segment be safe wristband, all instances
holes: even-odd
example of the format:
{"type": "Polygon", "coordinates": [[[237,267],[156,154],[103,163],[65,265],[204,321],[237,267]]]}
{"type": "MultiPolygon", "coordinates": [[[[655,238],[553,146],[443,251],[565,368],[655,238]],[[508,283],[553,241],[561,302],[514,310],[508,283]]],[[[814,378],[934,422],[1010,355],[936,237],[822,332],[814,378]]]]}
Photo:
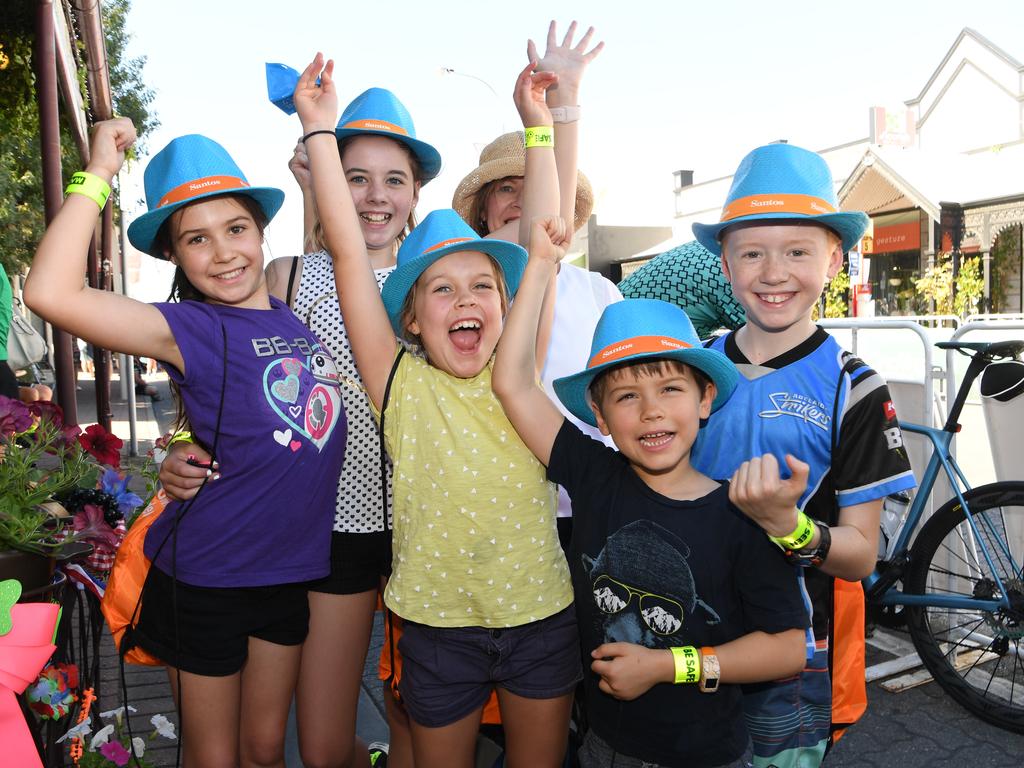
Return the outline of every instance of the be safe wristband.
{"type": "Polygon", "coordinates": [[[552,126],[540,126],[525,129],[525,148],[540,147],[554,148],[554,134],[552,126]]]}
{"type": "Polygon", "coordinates": [[[100,177],[88,172],[80,171],[73,175],[65,190],[65,195],[80,194],[96,202],[101,210],[104,208],[111,191],[110,185],[100,177]]]}
{"type": "Polygon", "coordinates": [[[811,541],[816,530],[813,522],[805,514],[802,510],[798,510],[797,525],[793,532],[787,536],[779,537],[768,536],[771,540],[783,549],[788,550],[798,550],[808,545],[811,541]]]}
{"type": "Polygon", "coordinates": [[[674,684],[699,682],[701,676],[699,651],[693,646],[681,646],[668,649],[672,652],[674,664],[674,684]]]}

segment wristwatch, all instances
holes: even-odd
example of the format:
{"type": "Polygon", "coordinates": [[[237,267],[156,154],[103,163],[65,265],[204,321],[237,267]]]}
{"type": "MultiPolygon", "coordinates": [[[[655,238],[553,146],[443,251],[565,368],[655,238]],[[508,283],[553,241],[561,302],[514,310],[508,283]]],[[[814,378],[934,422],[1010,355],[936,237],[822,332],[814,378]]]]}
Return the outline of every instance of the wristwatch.
{"type": "Polygon", "coordinates": [[[580,116],[580,106],[564,106],[560,107],[553,107],[549,109],[554,123],[570,123],[579,120],[580,116]]]}
{"type": "Polygon", "coordinates": [[[819,532],[819,539],[817,547],[792,550],[788,549],[783,551],[793,565],[800,567],[818,567],[824,562],[828,555],[831,544],[830,526],[820,521],[815,521],[815,525],[819,532]]]}
{"type": "Polygon", "coordinates": [[[720,673],[720,665],[714,647],[701,647],[701,677],[698,687],[700,692],[705,693],[716,693],[719,687],[720,673]]]}

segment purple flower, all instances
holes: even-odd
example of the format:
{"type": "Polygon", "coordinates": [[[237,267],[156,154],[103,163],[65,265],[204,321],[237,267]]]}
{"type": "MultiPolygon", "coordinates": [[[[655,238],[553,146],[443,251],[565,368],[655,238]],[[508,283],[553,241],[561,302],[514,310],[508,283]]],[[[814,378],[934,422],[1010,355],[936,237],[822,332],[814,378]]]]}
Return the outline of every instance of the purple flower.
{"type": "Polygon", "coordinates": [[[142,505],[143,501],[140,497],[131,491],[127,487],[130,476],[121,477],[118,471],[109,468],[104,471],[100,481],[100,489],[116,499],[118,510],[123,515],[127,516],[138,507],[142,505]]]}
{"type": "Polygon", "coordinates": [[[27,406],[19,401],[8,397],[0,396],[0,437],[8,437],[25,431],[31,427],[33,423],[32,415],[27,406]]]}
{"type": "Polygon", "coordinates": [[[110,741],[100,747],[98,752],[117,766],[122,767],[127,765],[131,757],[131,753],[120,743],[116,741],[110,741]]]}

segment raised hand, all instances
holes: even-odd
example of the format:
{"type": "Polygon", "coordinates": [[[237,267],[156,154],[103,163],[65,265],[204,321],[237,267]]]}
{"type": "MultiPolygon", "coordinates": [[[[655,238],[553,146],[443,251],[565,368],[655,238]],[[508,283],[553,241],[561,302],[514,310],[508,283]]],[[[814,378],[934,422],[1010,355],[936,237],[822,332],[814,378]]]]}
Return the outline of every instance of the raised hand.
{"type": "Polygon", "coordinates": [[[88,171],[104,177],[109,180],[115,176],[124,163],[125,153],[134,143],[137,137],[136,130],[131,120],[125,116],[97,123],[93,128],[90,146],[90,161],[87,168],[88,171]]]}
{"type": "Polygon", "coordinates": [[[778,537],[789,536],[797,525],[797,503],[806,489],[809,472],[809,465],[787,454],[785,458],[792,475],[787,479],[781,479],[778,461],[773,454],[765,454],[745,462],[736,470],[730,482],[729,500],[765,530],[768,535],[778,537]]]}
{"type": "Polygon", "coordinates": [[[537,70],[555,72],[559,78],[558,83],[548,91],[548,97],[552,105],[576,105],[579,87],[586,68],[601,51],[604,46],[603,40],[588,51],[587,46],[591,43],[594,33],[594,28],[590,26],[574,47],[573,41],[577,28],[576,20],[571,23],[561,43],[557,42],[556,22],[552,20],[549,25],[545,54],[538,59],[536,46],[532,40],[528,41],[527,54],[530,61],[537,62],[537,70]]]}
{"type": "Polygon", "coordinates": [[[288,167],[300,188],[303,192],[312,191],[312,179],[308,155],[306,151],[305,145],[301,140],[296,143],[293,154],[288,163],[288,167]]]}
{"type": "Polygon", "coordinates": [[[547,217],[536,217],[532,219],[528,251],[530,257],[558,264],[564,256],[572,238],[572,231],[563,218],[551,216],[547,217]]]}
{"type": "Polygon", "coordinates": [[[553,122],[545,97],[548,89],[558,82],[558,76],[551,72],[535,72],[536,62],[531,62],[522,70],[517,79],[514,92],[514,101],[523,123],[523,127],[551,126],[553,122]]]}
{"type": "Polygon", "coordinates": [[[333,60],[327,60],[325,65],[323,54],[318,52],[313,60],[300,75],[293,97],[294,103],[305,133],[316,130],[334,130],[337,118],[338,104],[337,93],[332,79],[334,64],[333,60]]]}

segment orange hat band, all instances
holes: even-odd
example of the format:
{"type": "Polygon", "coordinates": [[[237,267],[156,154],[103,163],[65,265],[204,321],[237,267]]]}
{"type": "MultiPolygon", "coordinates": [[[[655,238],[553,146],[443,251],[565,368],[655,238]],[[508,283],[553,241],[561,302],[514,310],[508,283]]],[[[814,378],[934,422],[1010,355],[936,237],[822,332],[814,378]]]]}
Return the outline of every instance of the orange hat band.
{"type": "Polygon", "coordinates": [[[474,238],[464,237],[458,237],[445,240],[438,243],[425,250],[423,253],[427,253],[458,243],[471,241],[474,238]]]}
{"type": "Polygon", "coordinates": [[[386,121],[375,119],[363,119],[347,123],[341,128],[346,129],[369,130],[386,131],[392,133],[397,133],[404,136],[408,136],[408,131],[400,126],[386,121]]]}
{"type": "Polygon", "coordinates": [[[692,348],[692,345],[674,338],[662,336],[639,336],[622,340],[606,347],[592,356],[587,365],[588,369],[611,362],[623,359],[633,355],[672,351],[681,349],[692,348]]]}
{"type": "Polygon", "coordinates": [[[752,214],[777,213],[800,215],[818,215],[835,213],[836,209],[831,203],[819,197],[799,194],[767,194],[742,197],[727,203],[723,209],[720,221],[724,222],[752,214]]]}
{"type": "Polygon", "coordinates": [[[165,194],[156,207],[160,208],[166,205],[177,203],[214,192],[223,192],[247,188],[251,186],[243,179],[231,176],[209,176],[190,181],[172,189],[165,194]]]}

